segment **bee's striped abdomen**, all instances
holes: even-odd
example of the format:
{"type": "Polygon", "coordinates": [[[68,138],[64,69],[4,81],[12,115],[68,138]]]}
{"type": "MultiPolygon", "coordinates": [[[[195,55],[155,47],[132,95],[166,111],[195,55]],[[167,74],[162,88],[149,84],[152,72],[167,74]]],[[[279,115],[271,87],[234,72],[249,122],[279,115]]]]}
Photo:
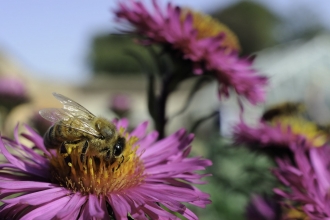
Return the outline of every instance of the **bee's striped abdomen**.
{"type": "Polygon", "coordinates": [[[56,130],[57,130],[59,126],[55,124],[56,125],[51,126],[47,131],[44,136],[44,144],[46,148],[54,149],[55,148],[59,147],[63,141],[61,139],[57,138],[56,134],[56,130]]]}

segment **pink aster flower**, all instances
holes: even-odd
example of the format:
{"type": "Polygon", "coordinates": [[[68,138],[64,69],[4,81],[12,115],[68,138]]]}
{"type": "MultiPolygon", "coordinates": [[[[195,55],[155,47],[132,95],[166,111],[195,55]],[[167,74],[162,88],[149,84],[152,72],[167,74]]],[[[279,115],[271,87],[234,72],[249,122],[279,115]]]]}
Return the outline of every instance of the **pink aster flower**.
{"type": "Polygon", "coordinates": [[[234,127],[234,139],[237,144],[244,144],[248,147],[253,150],[262,151],[266,153],[271,154],[271,156],[279,156],[291,154],[291,150],[289,148],[290,145],[299,142],[303,140],[306,141],[306,145],[310,147],[319,147],[325,145],[328,139],[327,135],[323,132],[319,130],[316,124],[310,121],[297,117],[281,117],[271,122],[267,122],[261,121],[257,126],[253,127],[249,126],[242,121],[234,127]]]}
{"type": "Polygon", "coordinates": [[[282,211],[279,202],[278,198],[274,196],[273,197],[267,196],[253,195],[246,209],[245,215],[247,220],[280,220],[282,215],[282,211]]]}
{"type": "Polygon", "coordinates": [[[162,10],[157,3],[157,0],[152,0],[154,12],[150,12],[140,1],[135,1],[131,0],[126,3],[121,2],[118,9],[115,13],[119,21],[125,21],[131,24],[134,28],[132,32],[142,36],[144,44],[158,44],[184,59],[190,61],[196,75],[210,73],[218,80],[220,88],[219,95],[224,95],[228,96],[228,89],[232,88],[240,95],[244,96],[253,104],[264,100],[265,93],[264,88],[267,82],[266,77],[257,75],[257,71],[253,69],[249,60],[238,58],[239,47],[237,38],[226,26],[208,16],[175,6],[169,3],[166,9],[162,10]]]}
{"type": "Polygon", "coordinates": [[[11,77],[4,77],[0,78],[0,105],[3,105],[11,107],[22,103],[27,101],[28,99],[26,88],[23,82],[17,78],[11,77]]]}
{"type": "Polygon", "coordinates": [[[109,105],[110,110],[111,110],[115,113],[121,118],[126,116],[130,110],[131,108],[131,101],[129,96],[124,94],[115,94],[115,95],[111,97],[109,105]]]}
{"type": "Polygon", "coordinates": [[[291,143],[303,137],[292,134],[290,127],[286,127],[286,130],[283,130],[280,124],[272,126],[262,121],[258,126],[254,127],[249,126],[242,121],[234,127],[234,140],[237,145],[243,144],[253,151],[261,152],[266,154],[272,157],[280,157],[284,155],[289,155],[291,153],[288,147],[291,143]]]}
{"type": "Polygon", "coordinates": [[[274,173],[283,184],[288,187],[288,191],[282,188],[273,190],[278,194],[289,200],[293,204],[298,204],[299,210],[302,210],[309,218],[305,219],[330,219],[330,199],[329,195],[330,185],[330,146],[325,146],[317,148],[309,148],[305,146],[306,142],[302,142],[290,145],[290,149],[294,152],[294,161],[287,158],[278,158],[277,160],[278,168],[274,169],[274,173]]]}
{"type": "Polygon", "coordinates": [[[3,137],[0,142],[0,149],[7,161],[1,165],[0,176],[0,197],[3,204],[0,208],[0,219],[109,219],[113,217],[117,219],[126,219],[130,216],[135,219],[180,219],[170,212],[178,213],[189,219],[197,219],[196,215],[183,204],[187,203],[199,207],[203,207],[210,202],[209,195],[201,191],[191,184],[204,184],[200,179],[207,175],[195,173],[198,170],[202,170],[211,165],[211,161],[195,157],[187,158],[191,148],[190,144],[193,138],[193,134],[187,134],[183,129],[157,142],[157,132],[146,133],[147,123],[142,123],[130,133],[126,132],[127,120],[121,120],[115,123],[120,132],[126,139],[126,147],[123,153],[125,160],[120,163],[116,162],[110,165],[91,157],[87,158],[88,163],[83,164],[79,159],[79,151],[73,149],[69,156],[70,162],[57,150],[48,151],[44,146],[42,137],[33,131],[30,127],[26,126],[28,133],[21,134],[24,138],[31,141],[34,147],[30,148],[26,146],[19,140],[18,130],[16,127],[14,140],[3,137]],[[10,196],[15,198],[6,198],[10,196]]]}

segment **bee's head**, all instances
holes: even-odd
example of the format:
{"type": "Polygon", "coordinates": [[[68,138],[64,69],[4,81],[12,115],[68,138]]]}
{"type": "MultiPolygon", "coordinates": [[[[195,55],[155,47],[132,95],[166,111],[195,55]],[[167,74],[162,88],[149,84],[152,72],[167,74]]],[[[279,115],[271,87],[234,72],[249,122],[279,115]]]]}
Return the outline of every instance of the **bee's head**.
{"type": "Polygon", "coordinates": [[[125,148],[126,143],[124,142],[126,141],[125,138],[121,137],[119,137],[116,141],[113,147],[113,156],[116,158],[120,156],[121,156],[121,155],[123,152],[125,148]]]}
{"type": "Polygon", "coordinates": [[[111,164],[115,162],[117,158],[122,157],[123,151],[125,150],[126,142],[125,138],[119,136],[117,140],[113,143],[112,144],[109,148],[105,156],[105,160],[110,162],[111,164]]]}

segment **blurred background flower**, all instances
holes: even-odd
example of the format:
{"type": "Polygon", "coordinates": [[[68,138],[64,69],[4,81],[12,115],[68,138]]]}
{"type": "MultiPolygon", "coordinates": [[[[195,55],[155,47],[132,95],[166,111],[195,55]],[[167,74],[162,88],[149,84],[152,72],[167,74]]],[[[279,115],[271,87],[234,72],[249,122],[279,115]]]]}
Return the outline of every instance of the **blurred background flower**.
{"type": "Polygon", "coordinates": [[[246,208],[246,211],[245,215],[247,220],[281,220],[282,218],[282,212],[281,207],[279,203],[280,200],[274,196],[273,197],[269,196],[253,195],[251,198],[250,202],[246,208]]]}
{"type": "Polygon", "coordinates": [[[4,76],[0,77],[0,123],[1,131],[6,131],[5,126],[7,122],[9,113],[16,107],[20,105],[29,101],[29,95],[26,86],[23,81],[18,77],[7,76],[4,76]]]}
{"type": "Polygon", "coordinates": [[[13,107],[28,101],[28,92],[25,86],[23,81],[21,79],[13,77],[4,77],[0,78],[0,101],[1,105],[2,105],[9,108],[13,108],[13,107]]]}
{"type": "Polygon", "coordinates": [[[283,104],[272,107],[265,111],[260,119],[259,123],[255,126],[248,126],[243,120],[234,127],[234,139],[236,144],[244,144],[252,150],[254,151],[266,153],[273,158],[287,156],[292,156],[292,153],[290,149],[290,144],[295,144],[303,140],[305,141],[308,147],[318,147],[326,145],[329,139],[329,131],[325,128],[323,128],[314,121],[312,121],[306,110],[304,105],[300,103],[292,103],[288,102],[283,104]]]}
{"type": "Polygon", "coordinates": [[[109,109],[119,116],[119,118],[127,117],[131,109],[131,100],[129,96],[124,94],[112,94],[109,101],[109,109]]]}

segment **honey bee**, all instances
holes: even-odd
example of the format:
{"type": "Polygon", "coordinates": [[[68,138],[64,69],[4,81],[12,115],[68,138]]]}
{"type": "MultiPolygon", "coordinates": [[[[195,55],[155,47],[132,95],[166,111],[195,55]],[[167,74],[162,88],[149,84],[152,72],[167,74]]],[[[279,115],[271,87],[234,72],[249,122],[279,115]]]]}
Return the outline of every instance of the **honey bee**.
{"type": "Polygon", "coordinates": [[[105,118],[97,117],[90,112],[85,108],[76,102],[58,93],[52,93],[63,105],[63,108],[53,108],[43,109],[39,111],[40,115],[47,120],[54,123],[47,131],[44,136],[44,144],[47,149],[60,149],[60,153],[65,153],[70,146],[78,146],[81,151],[80,158],[81,162],[86,163],[86,156],[90,156],[102,158],[107,162],[111,164],[115,162],[119,158],[124,159],[122,154],[125,148],[125,138],[120,135],[116,128],[116,126],[105,118]]]}
{"type": "Polygon", "coordinates": [[[281,117],[292,116],[296,116],[300,115],[301,116],[305,116],[306,114],[306,109],[304,104],[299,102],[286,102],[276,105],[273,106],[265,111],[262,116],[262,120],[265,121],[271,121],[276,118],[281,117]]]}

